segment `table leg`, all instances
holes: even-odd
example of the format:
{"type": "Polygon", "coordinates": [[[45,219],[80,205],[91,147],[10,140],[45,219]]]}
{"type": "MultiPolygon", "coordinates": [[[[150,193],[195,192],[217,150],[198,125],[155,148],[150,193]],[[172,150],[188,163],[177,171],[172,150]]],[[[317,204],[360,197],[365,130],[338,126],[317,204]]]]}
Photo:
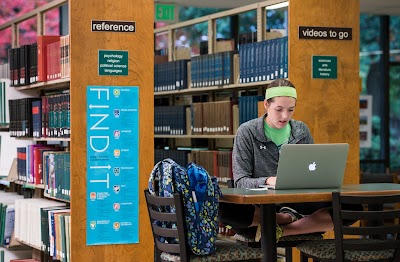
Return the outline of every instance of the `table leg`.
{"type": "Polygon", "coordinates": [[[260,208],[261,218],[261,246],[263,254],[262,261],[265,262],[277,262],[277,256],[276,233],[276,208],[275,204],[262,204],[260,208]]]}

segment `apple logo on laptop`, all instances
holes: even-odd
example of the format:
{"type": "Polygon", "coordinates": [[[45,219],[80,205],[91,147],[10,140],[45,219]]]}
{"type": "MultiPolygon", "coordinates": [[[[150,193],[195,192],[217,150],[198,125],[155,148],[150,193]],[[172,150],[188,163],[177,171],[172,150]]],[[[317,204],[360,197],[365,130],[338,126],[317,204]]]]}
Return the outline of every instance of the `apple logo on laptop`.
{"type": "Polygon", "coordinates": [[[310,163],[308,169],[309,167],[309,171],[315,171],[316,169],[316,164],[314,161],[311,165],[310,163]]]}

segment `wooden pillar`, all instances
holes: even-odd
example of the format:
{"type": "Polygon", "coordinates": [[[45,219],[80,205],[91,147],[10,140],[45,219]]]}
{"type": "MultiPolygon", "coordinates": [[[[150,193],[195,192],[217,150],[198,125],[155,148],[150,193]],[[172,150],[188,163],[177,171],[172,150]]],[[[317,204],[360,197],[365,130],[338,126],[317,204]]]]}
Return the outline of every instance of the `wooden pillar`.
{"type": "Polygon", "coordinates": [[[153,166],[154,144],[153,126],[154,116],[153,64],[154,64],[153,42],[154,2],[147,0],[132,1],[128,0],[105,0],[101,1],[91,0],[69,0],[70,13],[71,79],[71,152],[71,216],[72,222],[71,257],[73,262],[86,261],[153,261],[153,241],[143,190],[147,187],[148,177],[153,166]],[[139,86],[139,193],[139,240],[139,244],[104,245],[92,246],[86,245],[86,143],[86,88],[91,85],[112,86],[139,86]],[[98,69],[98,49],[103,50],[121,50],[128,51],[128,76],[99,76],[98,69]],[[136,33],[107,32],[91,32],[91,19],[98,20],[136,21],[136,33]]]}
{"type": "MultiPolygon", "coordinates": [[[[298,101],[294,118],[305,122],[310,129],[316,143],[335,143],[344,142],[349,143],[350,147],[344,179],[344,183],[359,183],[359,97],[361,90],[361,82],[359,76],[359,44],[360,40],[359,27],[359,19],[360,15],[359,0],[350,1],[342,0],[328,0],[324,1],[314,0],[289,0],[289,79],[295,84],[298,94],[298,101]],[[299,26],[329,27],[352,28],[352,40],[309,40],[299,39],[299,26]],[[312,79],[312,56],[337,56],[337,79],[312,79]]],[[[299,250],[293,249],[293,261],[300,261],[299,250]]],[[[327,232],[324,237],[333,238],[333,232],[327,232]]]]}
{"type": "Polygon", "coordinates": [[[350,148],[344,181],[346,183],[359,183],[359,97],[361,89],[359,74],[359,44],[360,40],[359,27],[359,20],[360,14],[359,1],[333,0],[322,1],[316,0],[289,0],[289,78],[296,86],[298,93],[298,101],[294,118],[304,121],[309,127],[316,143],[334,143],[345,142],[350,144],[350,148]],[[352,40],[323,40],[299,39],[299,26],[352,28],[352,40]],[[312,56],[337,56],[337,79],[312,79],[312,56]]]}

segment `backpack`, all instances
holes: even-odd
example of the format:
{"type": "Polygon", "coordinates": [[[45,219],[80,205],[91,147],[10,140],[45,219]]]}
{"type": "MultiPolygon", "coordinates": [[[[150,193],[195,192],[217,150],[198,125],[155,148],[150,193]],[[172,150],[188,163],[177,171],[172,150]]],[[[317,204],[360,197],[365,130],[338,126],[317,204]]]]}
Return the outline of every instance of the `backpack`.
{"type": "MultiPolygon", "coordinates": [[[[217,239],[218,229],[218,213],[219,199],[221,192],[216,177],[210,177],[204,168],[194,163],[190,163],[185,169],[171,159],[167,158],[157,163],[154,167],[150,175],[149,182],[149,192],[152,194],[167,197],[172,197],[174,193],[180,193],[183,199],[185,219],[188,237],[188,244],[192,252],[197,255],[206,255],[214,253],[216,249],[215,243],[217,239]]],[[[177,239],[168,238],[160,239],[160,242],[177,243],[177,239]]],[[[177,227],[173,224],[169,223],[160,226],[170,228],[177,227]]],[[[167,212],[175,212],[175,207],[167,207],[167,212]]]]}

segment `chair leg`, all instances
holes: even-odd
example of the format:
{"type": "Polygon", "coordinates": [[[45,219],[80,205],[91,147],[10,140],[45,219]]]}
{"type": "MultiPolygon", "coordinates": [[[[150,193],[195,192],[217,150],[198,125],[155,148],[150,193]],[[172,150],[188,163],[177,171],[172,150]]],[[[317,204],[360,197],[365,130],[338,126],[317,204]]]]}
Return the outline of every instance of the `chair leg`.
{"type": "Polygon", "coordinates": [[[288,262],[292,262],[292,247],[286,247],[285,250],[285,261],[288,262]]]}
{"type": "Polygon", "coordinates": [[[300,252],[300,262],[308,262],[308,258],[304,253],[300,252]]]}

